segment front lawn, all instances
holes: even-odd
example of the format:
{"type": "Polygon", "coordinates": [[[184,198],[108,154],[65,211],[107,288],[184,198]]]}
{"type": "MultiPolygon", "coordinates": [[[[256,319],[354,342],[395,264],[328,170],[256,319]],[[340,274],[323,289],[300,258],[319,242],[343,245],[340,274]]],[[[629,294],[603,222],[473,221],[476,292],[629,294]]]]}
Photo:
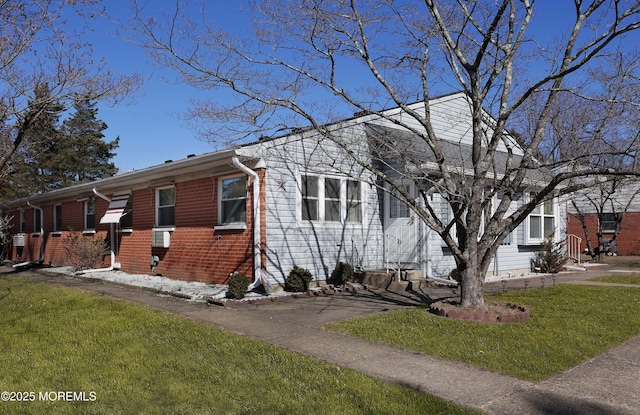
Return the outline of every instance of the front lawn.
{"type": "Polygon", "coordinates": [[[468,414],[477,413],[406,388],[392,385],[364,375],[287,351],[283,349],[159,311],[78,291],[25,280],[14,276],[0,275],[0,368],[0,389],[13,395],[3,394],[0,413],[113,414],[251,414],[349,413],[402,414],[468,414]],[[7,398],[20,399],[24,402],[6,402],[7,398]]]}
{"type": "Polygon", "coordinates": [[[600,282],[610,283],[627,284],[640,285],[640,274],[634,273],[629,274],[620,274],[604,276],[593,278],[592,277],[591,281],[600,282]]]}
{"type": "Polygon", "coordinates": [[[563,284],[544,289],[532,289],[492,296],[487,299],[524,305],[532,309],[531,319],[524,323],[498,325],[454,320],[436,316],[418,308],[396,311],[329,325],[330,329],[360,337],[418,351],[427,354],[467,363],[494,371],[534,381],[540,381],[598,355],[618,344],[640,334],[640,296],[637,288],[570,285],[563,284]]]}

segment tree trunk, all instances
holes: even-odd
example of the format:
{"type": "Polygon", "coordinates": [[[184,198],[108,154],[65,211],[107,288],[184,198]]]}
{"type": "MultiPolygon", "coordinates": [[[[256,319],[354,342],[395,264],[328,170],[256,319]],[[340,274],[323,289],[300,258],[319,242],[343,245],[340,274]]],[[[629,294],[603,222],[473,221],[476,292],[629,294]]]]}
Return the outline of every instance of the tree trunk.
{"type": "Polygon", "coordinates": [[[461,271],[461,284],[460,291],[461,295],[460,304],[462,308],[484,308],[484,273],[479,268],[478,264],[469,264],[466,269],[461,271]]]}

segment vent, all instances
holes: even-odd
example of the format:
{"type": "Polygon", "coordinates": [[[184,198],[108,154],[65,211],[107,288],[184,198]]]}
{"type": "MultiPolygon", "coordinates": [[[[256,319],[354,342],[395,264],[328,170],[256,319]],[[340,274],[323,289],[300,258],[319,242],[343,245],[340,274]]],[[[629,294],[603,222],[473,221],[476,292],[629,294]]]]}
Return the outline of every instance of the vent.
{"type": "Polygon", "coordinates": [[[152,236],[152,247],[161,248],[169,248],[170,244],[170,235],[169,231],[153,231],[152,236]]]}
{"type": "Polygon", "coordinates": [[[25,245],[25,238],[24,234],[17,234],[13,236],[13,245],[16,247],[24,247],[25,245]]]}

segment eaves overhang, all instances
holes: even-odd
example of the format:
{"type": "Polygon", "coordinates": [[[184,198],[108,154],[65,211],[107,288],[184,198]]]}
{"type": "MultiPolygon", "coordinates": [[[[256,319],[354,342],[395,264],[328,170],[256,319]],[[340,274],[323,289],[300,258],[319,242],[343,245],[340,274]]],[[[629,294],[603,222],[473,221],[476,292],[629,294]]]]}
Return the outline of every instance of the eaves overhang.
{"type": "Polygon", "coordinates": [[[72,186],[2,203],[0,209],[5,208],[14,209],[28,206],[27,202],[44,204],[48,202],[62,201],[77,198],[92,196],[94,187],[104,194],[109,194],[127,189],[133,190],[151,187],[209,176],[227,171],[237,170],[231,162],[232,158],[236,153],[235,149],[228,149],[219,151],[208,153],[174,161],[168,161],[163,164],[118,174],[110,177],[90,182],[83,183],[72,186]]]}

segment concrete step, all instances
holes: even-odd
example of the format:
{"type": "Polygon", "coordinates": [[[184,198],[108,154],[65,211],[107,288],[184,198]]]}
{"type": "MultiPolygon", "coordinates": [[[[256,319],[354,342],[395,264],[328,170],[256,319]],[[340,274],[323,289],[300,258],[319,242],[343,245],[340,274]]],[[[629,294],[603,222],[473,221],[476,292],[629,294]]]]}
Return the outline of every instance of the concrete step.
{"type": "Polygon", "coordinates": [[[385,289],[391,291],[405,291],[411,289],[411,287],[418,287],[424,280],[422,277],[422,272],[419,270],[409,270],[401,271],[400,276],[401,280],[399,282],[397,272],[388,272],[381,270],[370,270],[358,273],[355,277],[355,282],[379,289],[385,289]]]}
{"type": "Polygon", "coordinates": [[[390,282],[388,286],[387,285],[386,290],[393,291],[406,291],[408,290],[411,283],[408,281],[395,281],[395,280],[390,282]]]}

